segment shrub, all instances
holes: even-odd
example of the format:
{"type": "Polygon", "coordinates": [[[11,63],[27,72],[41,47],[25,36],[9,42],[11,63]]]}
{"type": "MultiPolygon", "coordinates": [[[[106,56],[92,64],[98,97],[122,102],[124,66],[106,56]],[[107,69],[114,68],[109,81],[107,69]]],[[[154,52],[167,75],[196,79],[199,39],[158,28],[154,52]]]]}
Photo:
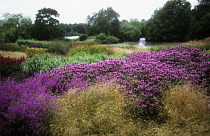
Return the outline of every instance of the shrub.
{"type": "Polygon", "coordinates": [[[102,33],[96,36],[96,42],[103,43],[103,44],[110,43],[108,44],[114,43],[118,43],[119,41],[119,39],[115,37],[110,35],[108,36],[106,36],[106,35],[102,33]]]}
{"type": "Polygon", "coordinates": [[[79,38],[80,40],[81,41],[85,41],[87,39],[87,35],[83,34],[82,35],[81,34],[79,38]]]}
{"type": "Polygon", "coordinates": [[[51,95],[45,92],[46,88],[42,86],[35,81],[32,82],[28,80],[22,84],[18,84],[13,81],[9,79],[5,81],[0,81],[0,125],[0,135],[2,136],[15,135],[19,136],[28,135],[38,135],[43,134],[46,129],[48,125],[48,121],[52,118],[54,107],[53,105],[55,104],[53,99],[55,98],[51,96],[51,95]]]}
{"type": "Polygon", "coordinates": [[[96,36],[96,42],[103,43],[103,44],[107,43],[107,38],[105,34],[101,33],[100,34],[96,36]]]}
{"type": "Polygon", "coordinates": [[[25,52],[26,48],[25,46],[21,45],[20,46],[15,44],[4,43],[0,43],[0,50],[5,51],[16,51],[25,52]]]}
{"type": "Polygon", "coordinates": [[[8,58],[3,57],[0,53],[0,75],[1,75],[5,76],[10,74],[10,73],[21,69],[20,64],[25,61],[26,61],[26,58],[24,57],[18,58],[14,58],[6,57],[8,58]]]}
{"type": "Polygon", "coordinates": [[[19,45],[23,45],[28,46],[31,42],[33,40],[18,40],[15,42],[19,45]]]}
{"type": "Polygon", "coordinates": [[[47,49],[41,48],[27,48],[26,50],[26,54],[30,57],[32,57],[36,55],[41,55],[46,54],[47,49]]]}
{"type": "Polygon", "coordinates": [[[73,136],[82,135],[128,135],[135,134],[135,125],[129,117],[129,113],[125,110],[126,104],[123,94],[117,90],[119,86],[114,83],[99,83],[93,86],[92,86],[87,90],[81,93],[77,93],[73,90],[69,90],[64,96],[61,96],[57,103],[58,111],[55,116],[54,120],[52,120],[50,127],[50,132],[54,135],[69,135],[73,136]]]}
{"type": "Polygon", "coordinates": [[[107,39],[107,43],[111,44],[112,43],[118,43],[119,41],[119,39],[113,36],[107,36],[106,41],[107,39]]]}

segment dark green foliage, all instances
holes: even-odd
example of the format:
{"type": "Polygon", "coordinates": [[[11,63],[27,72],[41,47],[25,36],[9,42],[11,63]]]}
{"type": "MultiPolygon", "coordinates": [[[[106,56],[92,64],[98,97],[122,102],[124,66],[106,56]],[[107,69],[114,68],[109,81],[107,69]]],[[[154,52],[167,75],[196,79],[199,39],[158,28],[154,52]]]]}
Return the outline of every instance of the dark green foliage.
{"type": "Polygon", "coordinates": [[[120,36],[121,41],[135,41],[135,42],[139,40],[140,37],[144,37],[145,36],[144,33],[144,26],[145,22],[141,21],[143,22],[139,22],[137,19],[133,19],[129,21],[130,22],[123,20],[125,21],[121,21],[121,38],[120,36]]]}
{"type": "Polygon", "coordinates": [[[23,45],[27,46],[32,43],[31,40],[18,40],[15,42],[19,45],[23,45]]]}
{"type": "Polygon", "coordinates": [[[146,33],[147,33],[146,37],[148,41],[169,42],[176,42],[185,41],[187,37],[186,36],[188,33],[188,29],[190,24],[191,14],[191,7],[190,3],[185,0],[171,0],[167,2],[166,3],[161,9],[155,11],[154,14],[151,19],[147,22],[146,27],[146,33]]]}
{"type": "Polygon", "coordinates": [[[209,23],[210,25],[209,19],[210,21],[210,1],[208,0],[199,0],[198,2],[198,6],[197,4],[192,11],[192,18],[190,27],[189,32],[189,39],[192,40],[199,39],[203,39],[207,37],[209,37],[210,33],[210,27],[209,23]]]}
{"type": "Polygon", "coordinates": [[[101,33],[100,34],[96,36],[96,42],[106,44],[107,43],[111,44],[112,43],[118,43],[119,41],[119,39],[114,36],[109,35],[109,36],[104,35],[106,34],[101,33]]]}
{"type": "Polygon", "coordinates": [[[25,52],[27,47],[23,45],[19,45],[6,43],[0,43],[0,50],[5,51],[16,51],[25,52]]]}
{"type": "Polygon", "coordinates": [[[87,39],[87,35],[83,34],[82,35],[81,34],[79,38],[80,40],[81,41],[85,41],[87,39]]]}
{"type": "Polygon", "coordinates": [[[57,11],[53,9],[48,8],[44,8],[39,10],[38,9],[38,14],[36,14],[36,17],[34,31],[34,38],[37,38],[39,40],[47,40],[58,39],[64,36],[63,33],[63,29],[58,26],[59,25],[59,21],[53,17],[59,17],[59,15],[57,11]]]}
{"type": "Polygon", "coordinates": [[[118,17],[119,19],[119,14],[116,12],[110,7],[109,7],[105,10],[103,9],[99,11],[100,12],[94,14],[92,17],[89,16],[88,15],[86,28],[88,36],[97,35],[101,33],[103,33],[107,36],[108,35],[112,35],[118,37],[120,32],[120,23],[118,17]]]}
{"type": "Polygon", "coordinates": [[[106,41],[107,39],[107,43],[111,44],[112,43],[118,43],[119,41],[120,40],[116,37],[112,36],[107,36],[106,41]]]}
{"type": "Polygon", "coordinates": [[[96,42],[102,43],[104,43],[102,44],[107,43],[107,38],[105,34],[101,33],[100,34],[96,36],[96,42]]]}
{"type": "Polygon", "coordinates": [[[64,35],[67,36],[73,36],[82,34],[86,34],[85,26],[86,25],[82,23],[76,24],[78,23],[72,24],[66,24],[62,23],[58,25],[60,26],[59,27],[63,29],[64,31],[64,35]]]}
{"type": "Polygon", "coordinates": [[[31,38],[31,34],[32,22],[30,18],[26,17],[25,17],[21,14],[11,14],[7,13],[3,15],[4,20],[0,20],[0,43],[5,43],[5,42],[9,43],[13,43],[18,39],[27,39],[31,38]]]}

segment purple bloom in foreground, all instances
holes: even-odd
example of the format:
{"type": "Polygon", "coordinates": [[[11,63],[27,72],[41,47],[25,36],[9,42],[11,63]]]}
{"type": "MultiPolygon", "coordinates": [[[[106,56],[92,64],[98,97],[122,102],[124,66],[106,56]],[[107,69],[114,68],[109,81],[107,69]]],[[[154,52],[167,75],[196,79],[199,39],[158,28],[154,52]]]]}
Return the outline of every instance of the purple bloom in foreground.
{"type": "Polygon", "coordinates": [[[144,104],[141,105],[142,108],[146,108],[148,106],[144,104]]]}

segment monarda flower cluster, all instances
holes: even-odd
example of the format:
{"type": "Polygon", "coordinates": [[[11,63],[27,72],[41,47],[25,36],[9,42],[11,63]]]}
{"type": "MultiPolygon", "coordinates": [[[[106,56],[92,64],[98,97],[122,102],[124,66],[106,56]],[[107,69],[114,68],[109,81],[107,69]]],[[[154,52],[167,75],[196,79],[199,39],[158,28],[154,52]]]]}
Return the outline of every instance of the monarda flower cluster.
{"type": "Polygon", "coordinates": [[[80,79],[80,81],[85,81],[89,83],[93,82],[97,82],[99,80],[106,80],[115,79],[121,86],[127,95],[129,101],[130,100],[135,108],[151,108],[155,106],[164,103],[159,97],[162,91],[170,85],[175,84],[181,81],[190,81],[196,84],[198,84],[204,87],[209,85],[209,78],[210,64],[209,55],[203,52],[199,49],[188,47],[180,46],[182,45],[168,49],[165,49],[159,52],[135,52],[130,54],[124,59],[115,59],[111,58],[108,60],[95,63],[91,64],[84,63],[76,64],[68,64],[60,68],[56,68],[51,71],[52,74],[58,74],[62,76],[64,80],[69,82],[73,79],[80,79]]]}

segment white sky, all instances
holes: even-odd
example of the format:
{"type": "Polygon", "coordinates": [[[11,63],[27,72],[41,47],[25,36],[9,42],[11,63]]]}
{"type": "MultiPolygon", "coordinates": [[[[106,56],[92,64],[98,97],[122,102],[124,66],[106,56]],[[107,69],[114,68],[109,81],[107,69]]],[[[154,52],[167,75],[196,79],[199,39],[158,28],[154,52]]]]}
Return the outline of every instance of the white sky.
{"type": "MultiPolygon", "coordinates": [[[[30,17],[34,22],[35,18],[35,17],[39,10],[45,7],[55,9],[61,15],[58,19],[60,23],[86,23],[86,20],[88,15],[92,16],[94,12],[95,13],[96,13],[103,8],[105,9],[108,7],[112,7],[116,12],[120,14],[120,20],[127,19],[125,20],[135,19],[135,18],[139,20],[140,21],[143,19],[149,19],[156,9],[157,9],[164,6],[163,5],[169,0],[0,0],[0,15],[1,17],[3,13],[7,13],[16,14],[21,13],[25,16],[26,16],[30,17]]],[[[186,0],[189,1],[193,6],[197,4],[197,0],[186,0]]]]}

